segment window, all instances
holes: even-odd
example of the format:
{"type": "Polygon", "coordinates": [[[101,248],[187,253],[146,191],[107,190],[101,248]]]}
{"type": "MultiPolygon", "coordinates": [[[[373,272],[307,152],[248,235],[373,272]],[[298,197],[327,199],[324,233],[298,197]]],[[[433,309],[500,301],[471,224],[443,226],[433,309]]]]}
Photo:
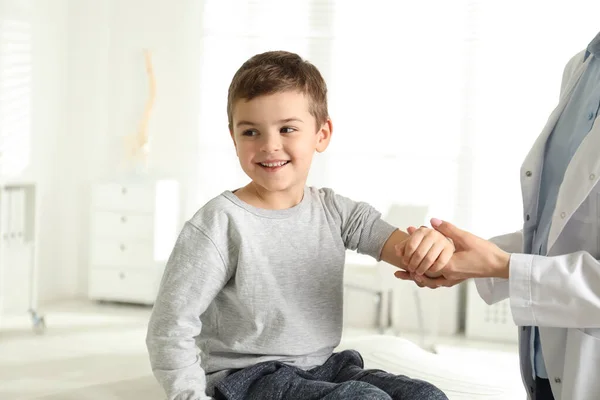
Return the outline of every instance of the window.
{"type": "Polygon", "coordinates": [[[468,228],[485,237],[516,231],[522,226],[522,204],[519,174],[520,166],[531,146],[542,130],[550,114],[558,103],[560,86],[564,66],[573,55],[584,49],[600,29],[595,17],[600,11],[600,3],[588,0],[577,0],[568,4],[513,0],[504,1],[468,0],[467,7],[469,28],[466,38],[466,67],[464,79],[467,102],[463,108],[466,158],[463,165],[470,177],[462,186],[465,198],[457,212],[468,228]]]}
{"type": "Polygon", "coordinates": [[[322,61],[320,67],[329,60],[326,55],[329,48],[330,34],[327,21],[331,6],[329,1],[308,1],[252,0],[248,1],[232,0],[205,0],[204,7],[201,73],[199,176],[200,181],[199,190],[200,202],[203,203],[223,190],[239,187],[247,183],[247,179],[237,161],[227,126],[226,104],[228,86],[235,72],[243,62],[253,55],[260,52],[283,49],[296,52],[313,61],[322,61]],[[215,168],[219,168],[219,174],[214,174],[215,168]]]}
{"type": "Polygon", "coordinates": [[[31,132],[31,115],[32,55],[31,8],[30,1],[0,1],[0,176],[14,176],[22,172],[29,163],[31,132]]]}
{"type": "Polygon", "coordinates": [[[332,187],[338,192],[354,199],[368,201],[384,213],[394,204],[427,206],[430,215],[444,218],[485,237],[519,229],[521,223],[521,198],[518,172],[522,161],[557,102],[562,70],[569,57],[585,47],[599,28],[594,18],[600,10],[600,3],[589,0],[576,0],[568,6],[540,1],[438,0],[415,2],[319,0],[305,1],[269,1],[204,0],[200,125],[200,194],[202,203],[222,190],[245,184],[248,180],[238,166],[228,132],[225,106],[228,85],[236,69],[251,55],[267,50],[282,49],[297,52],[318,66],[328,83],[330,112],[334,125],[332,145],[325,153],[317,156],[308,183],[332,187]],[[219,175],[214,174],[215,165],[219,166],[219,175]]]}

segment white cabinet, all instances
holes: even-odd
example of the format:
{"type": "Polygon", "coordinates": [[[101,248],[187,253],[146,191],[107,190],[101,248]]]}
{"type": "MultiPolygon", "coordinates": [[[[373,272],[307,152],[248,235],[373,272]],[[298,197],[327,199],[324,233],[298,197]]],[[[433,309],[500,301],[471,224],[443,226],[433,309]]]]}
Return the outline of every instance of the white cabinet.
{"type": "Polygon", "coordinates": [[[92,186],[91,201],[89,295],[90,299],[147,304],[154,302],[165,265],[177,237],[179,228],[179,184],[172,180],[160,180],[148,183],[99,183],[92,186]]]}
{"type": "Polygon", "coordinates": [[[36,184],[28,182],[2,182],[0,186],[0,316],[10,316],[27,315],[28,311],[35,315],[37,304],[37,234],[38,230],[36,218],[38,214],[36,184]]]}
{"type": "Polygon", "coordinates": [[[506,299],[490,306],[479,296],[475,282],[472,280],[467,281],[466,324],[465,334],[467,338],[478,340],[490,340],[508,342],[518,342],[518,329],[513,319],[510,304],[510,300],[506,299]]]}

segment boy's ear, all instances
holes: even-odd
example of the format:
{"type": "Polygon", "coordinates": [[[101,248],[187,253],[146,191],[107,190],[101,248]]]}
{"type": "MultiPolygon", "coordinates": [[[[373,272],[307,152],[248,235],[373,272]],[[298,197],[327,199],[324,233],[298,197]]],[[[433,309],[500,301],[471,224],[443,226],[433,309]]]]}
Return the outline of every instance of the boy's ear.
{"type": "Polygon", "coordinates": [[[230,124],[229,128],[230,136],[233,142],[234,146],[236,150],[236,156],[237,154],[237,145],[235,141],[234,133],[230,124]]]}
{"type": "Polygon", "coordinates": [[[332,121],[328,119],[321,127],[317,133],[316,151],[320,153],[324,152],[328,146],[330,142],[333,130],[332,121]]]}

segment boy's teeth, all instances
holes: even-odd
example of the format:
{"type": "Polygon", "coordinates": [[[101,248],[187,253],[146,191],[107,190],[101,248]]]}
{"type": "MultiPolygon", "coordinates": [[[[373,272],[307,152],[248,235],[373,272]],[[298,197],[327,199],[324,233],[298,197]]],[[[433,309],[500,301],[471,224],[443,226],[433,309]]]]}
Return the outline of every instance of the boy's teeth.
{"type": "Polygon", "coordinates": [[[261,163],[261,165],[268,167],[277,167],[285,165],[288,162],[286,161],[280,161],[282,162],[270,163],[261,163]]]}

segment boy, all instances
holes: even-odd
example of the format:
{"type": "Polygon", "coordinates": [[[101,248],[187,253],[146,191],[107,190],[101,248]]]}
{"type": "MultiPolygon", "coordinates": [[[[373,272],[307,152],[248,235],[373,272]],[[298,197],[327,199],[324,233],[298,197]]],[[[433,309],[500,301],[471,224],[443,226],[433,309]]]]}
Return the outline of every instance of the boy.
{"type": "Polygon", "coordinates": [[[355,351],[333,352],[340,342],[342,330],[343,272],[346,249],[356,250],[400,267],[405,267],[396,251],[411,247],[411,264],[435,271],[442,269],[455,251],[451,242],[434,230],[421,228],[415,240],[381,220],[379,213],[367,204],[355,202],[335,194],[329,189],[309,188],[305,186],[313,155],[326,149],[331,137],[332,125],[327,112],[326,85],[318,70],[295,54],[284,52],[270,52],[254,56],[237,71],[230,85],[227,108],[230,132],[241,167],[252,180],[248,185],[232,192],[227,191],[207,203],[184,226],[167,265],[148,328],[147,343],[154,374],[165,390],[169,399],[186,400],[208,399],[295,399],[302,400],[363,398],[376,399],[447,399],[443,393],[428,383],[378,371],[365,371],[359,354],[355,351]]]}

